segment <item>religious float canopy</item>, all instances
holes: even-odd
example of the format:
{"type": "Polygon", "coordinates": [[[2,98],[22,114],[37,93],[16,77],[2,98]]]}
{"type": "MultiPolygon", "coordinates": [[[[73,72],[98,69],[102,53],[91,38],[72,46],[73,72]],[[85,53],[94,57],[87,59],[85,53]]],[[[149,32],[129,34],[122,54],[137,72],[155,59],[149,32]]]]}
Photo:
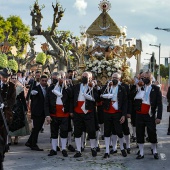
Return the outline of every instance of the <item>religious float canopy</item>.
{"type": "Polygon", "coordinates": [[[123,76],[123,81],[128,83],[130,81],[129,74],[130,70],[127,64],[127,58],[131,58],[133,55],[138,60],[140,56],[142,49],[142,45],[141,40],[137,40],[134,38],[128,39],[126,38],[127,34],[126,35],[127,28],[126,26],[122,27],[118,27],[117,25],[110,16],[108,12],[111,8],[111,4],[108,0],[104,0],[99,3],[99,8],[102,12],[86,31],[84,26],[80,26],[81,32],[81,36],[79,44],[79,48],[86,45],[87,49],[84,53],[84,56],[80,59],[79,69],[82,70],[92,71],[97,77],[100,81],[101,79],[104,84],[108,80],[114,72],[121,72],[123,76]]]}

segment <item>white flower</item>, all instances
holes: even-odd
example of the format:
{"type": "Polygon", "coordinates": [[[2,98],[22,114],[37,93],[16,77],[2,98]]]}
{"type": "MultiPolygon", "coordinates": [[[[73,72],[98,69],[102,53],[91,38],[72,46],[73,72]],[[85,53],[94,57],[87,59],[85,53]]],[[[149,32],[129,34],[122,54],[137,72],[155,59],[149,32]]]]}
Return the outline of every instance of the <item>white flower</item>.
{"type": "Polygon", "coordinates": [[[116,71],[116,69],[114,68],[112,68],[112,71],[116,71]]]}
{"type": "Polygon", "coordinates": [[[113,73],[109,72],[106,74],[110,77],[112,74],[113,73]]]}
{"type": "Polygon", "coordinates": [[[105,66],[103,65],[101,65],[101,68],[105,68],[105,66]]]}
{"type": "Polygon", "coordinates": [[[94,71],[98,70],[97,69],[97,67],[95,67],[91,70],[94,71]]]}
{"type": "Polygon", "coordinates": [[[106,70],[109,71],[112,69],[109,67],[107,67],[106,70]]]}
{"type": "Polygon", "coordinates": [[[87,66],[89,63],[90,62],[86,62],[87,66]]]}
{"type": "Polygon", "coordinates": [[[115,68],[119,68],[120,67],[118,63],[117,62],[114,66],[115,68]]]}
{"type": "Polygon", "coordinates": [[[98,70],[98,73],[102,73],[102,71],[100,70],[98,70]]]}
{"type": "Polygon", "coordinates": [[[92,66],[92,64],[89,64],[89,68],[93,67],[92,66]]]}

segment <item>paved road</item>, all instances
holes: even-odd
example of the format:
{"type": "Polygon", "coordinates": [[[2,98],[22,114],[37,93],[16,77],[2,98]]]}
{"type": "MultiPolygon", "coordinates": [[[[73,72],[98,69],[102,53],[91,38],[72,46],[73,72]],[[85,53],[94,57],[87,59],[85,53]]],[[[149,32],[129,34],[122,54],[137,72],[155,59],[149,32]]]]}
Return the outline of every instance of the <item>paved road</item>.
{"type": "Polygon", "coordinates": [[[57,156],[49,157],[47,155],[50,149],[50,139],[49,126],[46,125],[44,133],[41,133],[39,137],[39,146],[45,150],[42,152],[32,151],[28,148],[24,146],[28,136],[26,137],[20,138],[18,146],[11,145],[10,152],[6,154],[6,156],[4,164],[5,170],[56,170],[54,169],[63,170],[77,170],[75,169],[84,170],[114,170],[157,170],[169,170],[170,168],[170,136],[166,136],[168,123],[169,113],[166,112],[166,104],[164,104],[164,110],[163,119],[161,124],[157,126],[159,144],[158,142],[158,150],[160,158],[159,160],[155,160],[151,154],[150,149],[150,144],[148,143],[145,144],[145,158],[141,160],[136,160],[136,154],[138,149],[137,149],[135,144],[131,145],[132,150],[130,155],[125,158],[121,156],[120,151],[115,155],[111,155],[109,159],[103,159],[104,151],[105,151],[104,146],[104,142],[100,140],[102,149],[96,158],[92,157],[90,152],[89,143],[87,143],[87,147],[85,148],[85,152],[83,152],[83,157],[77,159],[73,158],[74,153],[69,152],[69,157],[63,158],[60,151],[57,156]]]}

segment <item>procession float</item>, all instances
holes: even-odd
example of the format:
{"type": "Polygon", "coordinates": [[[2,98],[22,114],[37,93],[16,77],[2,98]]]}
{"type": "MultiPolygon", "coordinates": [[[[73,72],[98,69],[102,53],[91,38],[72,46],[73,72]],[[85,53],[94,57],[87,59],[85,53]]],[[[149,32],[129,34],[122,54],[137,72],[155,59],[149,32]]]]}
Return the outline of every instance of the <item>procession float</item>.
{"type": "Polygon", "coordinates": [[[106,0],[102,0],[99,5],[99,9],[101,13],[97,18],[90,26],[86,31],[86,26],[80,26],[81,32],[80,30],[81,35],[79,43],[79,48],[83,45],[86,49],[83,54],[80,60],[79,69],[79,73],[85,70],[93,72],[96,75],[97,79],[104,83],[110,78],[114,72],[120,72],[122,75],[122,80],[126,83],[130,83],[130,69],[126,59],[130,59],[134,55],[137,60],[137,66],[140,61],[140,57],[142,49],[142,45],[141,40],[137,40],[136,38],[126,38],[127,34],[127,26],[122,27],[122,26],[118,27],[114,20],[110,16],[108,12],[111,8],[111,3],[106,0]]]}

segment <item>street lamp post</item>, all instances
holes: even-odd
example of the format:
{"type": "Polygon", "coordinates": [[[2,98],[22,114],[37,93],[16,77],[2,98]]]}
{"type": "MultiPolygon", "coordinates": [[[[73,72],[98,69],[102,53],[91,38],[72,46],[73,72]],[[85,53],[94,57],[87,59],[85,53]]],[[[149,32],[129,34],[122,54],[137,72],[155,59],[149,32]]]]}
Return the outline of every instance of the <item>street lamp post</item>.
{"type": "Polygon", "coordinates": [[[161,30],[165,31],[170,32],[170,28],[163,28],[155,27],[155,29],[160,30],[161,30]]]}
{"type": "Polygon", "coordinates": [[[154,46],[159,48],[159,61],[158,74],[158,80],[160,84],[160,56],[161,48],[161,44],[157,45],[148,44],[150,45],[148,46],[154,46]]]}
{"type": "MultiPolygon", "coordinates": [[[[151,69],[151,59],[147,59],[147,60],[150,60],[150,72],[152,72],[152,69],[151,69]]],[[[145,53],[152,56],[152,54],[149,53],[145,53]]],[[[153,74],[154,74],[154,71],[153,74]]],[[[145,60],[146,60],[146,59],[145,60]]]]}

